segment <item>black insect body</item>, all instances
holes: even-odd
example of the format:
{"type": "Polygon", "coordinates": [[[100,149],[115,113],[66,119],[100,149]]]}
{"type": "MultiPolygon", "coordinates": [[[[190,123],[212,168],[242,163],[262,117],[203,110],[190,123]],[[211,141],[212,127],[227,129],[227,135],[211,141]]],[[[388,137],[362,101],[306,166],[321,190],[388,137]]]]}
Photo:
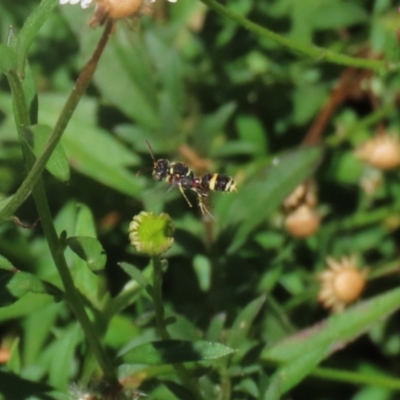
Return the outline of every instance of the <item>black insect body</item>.
{"type": "Polygon", "coordinates": [[[191,169],[185,164],[181,162],[170,162],[166,159],[155,160],[155,158],[150,144],[146,141],[147,144],[154,162],[152,176],[159,181],[164,180],[173,186],[178,186],[179,189],[189,206],[193,207],[186,195],[185,190],[192,190],[197,194],[199,206],[203,214],[207,214],[211,216],[206,201],[209,196],[210,191],[215,191],[236,192],[237,190],[236,184],[232,177],[216,173],[212,174],[205,174],[199,177],[196,177],[191,169]]]}
{"type": "Polygon", "coordinates": [[[161,181],[167,179],[169,175],[170,164],[168,160],[164,159],[160,159],[156,161],[154,161],[153,170],[153,177],[157,180],[161,181]]]}

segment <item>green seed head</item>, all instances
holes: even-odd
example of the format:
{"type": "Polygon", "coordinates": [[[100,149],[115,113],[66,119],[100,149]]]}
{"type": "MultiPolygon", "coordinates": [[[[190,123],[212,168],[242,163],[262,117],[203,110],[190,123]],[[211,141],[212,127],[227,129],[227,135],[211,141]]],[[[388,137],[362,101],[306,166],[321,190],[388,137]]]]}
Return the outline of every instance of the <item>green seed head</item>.
{"type": "Polygon", "coordinates": [[[171,219],[168,214],[162,213],[158,215],[147,212],[141,212],[140,214],[134,217],[129,227],[129,238],[132,245],[138,252],[150,256],[158,256],[164,253],[172,247],[174,240],[173,236],[174,232],[174,227],[171,219]]]}

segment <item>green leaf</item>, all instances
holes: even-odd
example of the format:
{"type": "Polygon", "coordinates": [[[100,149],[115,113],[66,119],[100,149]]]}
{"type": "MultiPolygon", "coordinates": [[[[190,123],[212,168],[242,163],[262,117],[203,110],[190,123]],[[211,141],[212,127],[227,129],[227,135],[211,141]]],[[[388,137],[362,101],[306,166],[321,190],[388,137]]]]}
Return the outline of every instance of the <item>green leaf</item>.
{"type": "Polygon", "coordinates": [[[245,307],[239,314],[236,318],[227,336],[227,345],[231,347],[236,349],[246,337],[254,321],[266,299],[266,295],[263,295],[258,298],[254,300],[245,307]]]}
{"type": "Polygon", "coordinates": [[[83,339],[83,333],[82,329],[78,323],[75,323],[65,329],[57,340],[53,342],[51,347],[46,348],[51,351],[52,356],[51,359],[51,364],[49,367],[49,382],[55,387],[61,389],[66,389],[73,373],[73,360],[76,347],[83,339]]]}
{"type": "Polygon", "coordinates": [[[34,10],[30,16],[26,20],[18,36],[17,41],[18,72],[21,74],[23,73],[28,51],[30,46],[34,40],[38,32],[46,20],[53,11],[58,4],[58,0],[42,0],[39,6],[34,8],[34,10]]]}
{"type": "Polygon", "coordinates": [[[271,380],[269,385],[263,397],[263,400],[280,400],[281,396],[280,397],[280,392],[281,384],[280,379],[278,379],[274,377],[275,378],[271,380]]]}
{"type": "MultiPolygon", "coordinates": [[[[105,131],[96,127],[95,119],[96,111],[96,103],[93,99],[82,98],[80,103],[66,129],[61,142],[71,164],[75,169],[105,185],[137,198],[141,196],[143,182],[133,173],[128,171],[126,167],[138,164],[139,158],[125,147],[114,137],[105,131]]],[[[51,126],[55,124],[57,116],[65,101],[65,97],[52,95],[41,95],[40,120],[51,126]]]]}
{"type": "Polygon", "coordinates": [[[103,269],[106,263],[107,258],[104,250],[100,242],[96,239],[91,237],[76,236],[67,238],[66,243],[71,250],[75,252],[81,259],[85,260],[90,270],[94,272],[99,271],[103,269]]]}
{"type": "Polygon", "coordinates": [[[123,355],[123,360],[127,363],[151,365],[158,365],[209,360],[219,358],[225,356],[234,352],[234,350],[221,344],[202,341],[193,341],[166,340],[164,341],[150,342],[133,348],[123,355]]]}
{"type": "Polygon", "coordinates": [[[97,237],[96,227],[94,219],[93,214],[90,208],[84,204],[78,203],[76,207],[78,212],[77,213],[76,221],[74,231],[74,236],[87,236],[95,238],[97,237]]]}
{"type": "Polygon", "coordinates": [[[52,285],[49,284],[42,281],[30,273],[14,270],[14,272],[4,271],[0,271],[0,307],[11,304],[28,293],[49,294],[60,296],[61,291],[52,285]]]}
{"type": "Polygon", "coordinates": [[[289,362],[295,359],[303,356],[317,348],[324,348],[330,351],[328,354],[342,348],[348,343],[353,341],[358,337],[368,331],[373,324],[387,317],[400,308],[400,289],[395,289],[391,291],[360,303],[337,315],[333,315],[324,321],[318,323],[312,328],[307,328],[306,332],[300,332],[270,347],[266,347],[261,354],[262,360],[272,360],[280,362],[289,362]]]}
{"type": "Polygon", "coordinates": [[[267,146],[266,132],[259,119],[258,119],[253,116],[243,115],[239,115],[236,120],[236,126],[239,136],[243,142],[253,143],[256,147],[258,154],[265,154],[268,149],[267,146]]]}
{"type": "Polygon", "coordinates": [[[54,335],[52,329],[56,326],[60,313],[64,312],[66,306],[63,302],[55,303],[54,302],[46,307],[36,309],[35,311],[28,314],[24,320],[24,365],[32,365],[36,363],[47,344],[49,339],[54,335]]]}
{"type": "Polygon", "coordinates": [[[54,303],[54,299],[52,296],[32,293],[28,293],[23,297],[12,304],[8,306],[3,307],[0,302],[0,322],[11,320],[16,318],[23,317],[43,308],[50,304],[54,303]]]}
{"type": "Polygon", "coordinates": [[[338,29],[368,21],[369,16],[365,9],[358,5],[351,2],[333,1],[327,6],[321,6],[318,11],[313,15],[312,24],[315,28],[324,30],[331,29],[338,29]]]}
{"type": "MultiPolygon", "coordinates": [[[[25,140],[37,158],[40,156],[50,136],[52,131],[50,127],[46,125],[35,125],[23,130],[25,140]]],[[[53,176],[63,182],[69,181],[70,175],[70,171],[68,161],[65,153],[61,145],[59,143],[54,150],[47,163],[46,168],[53,176]]]]}
{"type": "Polygon", "coordinates": [[[52,400],[52,397],[46,394],[48,392],[52,389],[48,386],[41,383],[33,382],[29,380],[21,378],[14,374],[9,372],[0,371],[0,375],[1,389],[0,395],[5,396],[2,398],[6,399],[21,400],[25,399],[32,398],[32,396],[36,396],[42,400],[52,400]]]}
{"type": "Polygon", "coordinates": [[[144,288],[148,288],[151,286],[149,282],[140,270],[134,266],[130,264],[125,262],[118,263],[122,269],[135,281],[142,287],[144,288]]]}
{"type": "Polygon", "coordinates": [[[16,374],[20,374],[21,372],[21,363],[20,344],[20,340],[21,339],[17,338],[13,341],[10,351],[10,356],[7,363],[7,367],[8,369],[16,374]]]}
{"type": "Polygon", "coordinates": [[[36,78],[29,63],[30,62],[26,62],[25,71],[25,76],[23,82],[23,88],[27,105],[28,105],[30,117],[30,122],[33,126],[37,124],[38,116],[38,99],[36,83],[36,78]]]}
{"type": "Polygon", "coordinates": [[[212,341],[216,341],[220,340],[226,320],[226,313],[222,313],[217,315],[212,318],[210,323],[209,324],[206,335],[207,340],[212,341]]]}
{"type": "Polygon", "coordinates": [[[12,70],[16,69],[17,63],[17,55],[13,49],[9,47],[4,44],[0,43],[0,72],[5,73],[6,73],[12,70]]]}
{"type": "Polygon", "coordinates": [[[300,382],[326,357],[329,350],[323,346],[321,347],[317,347],[311,350],[300,357],[290,361],[282,367],[273,375],[271,384],[272,388],[276,388],[279,386],[281,395],[285,393],[295,386],[300,382]]]}
{"type": "Polygon", "coordinates": [[[225,104],[218,109],[212,114],[207,115],[202,118],[200,122],[198,127],[196,127],[193,136],[194,147],[207,154],[216,136],[222,133],[225,127],[229,120],[232,116],[237,107],[233,101],[229,103],[225,104]]]}
{"type": "Polygon", "coordinates": [[[278,158],[278,163],[268,169],[268,176],[263,179],[254,180],[248,184],[238,188],[239,192],[231,195],[235,197],[232,198],[230,207],[219,208],[219,214],[221,221],[225,221],[226,225],[230,225],[228,230],[232,230],[236,233],[228,250],[230,254],[236,251],[247,239],[250,232],[254,229],[273,212],[278,208],[284,199],[296,186],[307,178],[311,174],[322,155],[322,149],[319,147],[305,147],[284,155],[278,158]],[[247,207],[250,203],[252,207],[247,207]]]}
{"type": "Polygon", "coordinates": [[[171,381],[166,381],[164,380],[160,382],[162,382],[178,399],[183,400],[195,400],[195,398],[191,392],[186,388],[176,383],[171,381]]]}
{"type": "Polygon", "coordinates": [[[16,268],[5,258],[1,255],[0,256],[0,269],[6,270],[12,272],[16,272],[16,268]]]}
{"type": "Polygon", "coordinates": [[[158,108],[156,80],[156,74],[154,74],[154,68],[147,53],[147,50],[141,40],[133,41],[126,41],[123,30],[117,30],[113,41],[108,44],[103,54],[94,78],[97,86],[105,98],[129,117],[136,121],[143,126],[154,129],[160,128],[161,124],[158,112],[158,108]]]}

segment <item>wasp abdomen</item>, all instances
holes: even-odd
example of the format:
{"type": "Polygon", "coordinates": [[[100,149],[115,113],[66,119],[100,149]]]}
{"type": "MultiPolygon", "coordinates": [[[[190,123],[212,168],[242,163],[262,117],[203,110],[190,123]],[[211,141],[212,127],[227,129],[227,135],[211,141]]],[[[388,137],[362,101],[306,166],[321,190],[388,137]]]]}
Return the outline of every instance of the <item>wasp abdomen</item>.
{"type": "Polygon", "coordinates": [[[201,187],[205,189],[216,191],[235,192],[237,191],[236,182],[229,176],[215,173],[217,174],[206,174],[202,176],[201,181],[201,187]]]}

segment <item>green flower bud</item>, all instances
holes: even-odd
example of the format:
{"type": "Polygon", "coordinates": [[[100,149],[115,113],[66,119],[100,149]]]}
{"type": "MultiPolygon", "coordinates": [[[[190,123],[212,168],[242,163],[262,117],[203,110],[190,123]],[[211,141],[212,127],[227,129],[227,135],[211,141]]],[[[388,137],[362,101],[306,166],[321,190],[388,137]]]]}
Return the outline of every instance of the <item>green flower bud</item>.
{"type": "Polygon", "coordinates": [[[162,213],[158,216],[148,212],[141,212],[140,214],[134,217],[129,227],[129,238],[132,246],[140,253],[150,256],[158,256],[164,253],[172,247],[174,240],[173,236],[174,232],[174,227],[171,219],[168,214],[162,213]]]}

